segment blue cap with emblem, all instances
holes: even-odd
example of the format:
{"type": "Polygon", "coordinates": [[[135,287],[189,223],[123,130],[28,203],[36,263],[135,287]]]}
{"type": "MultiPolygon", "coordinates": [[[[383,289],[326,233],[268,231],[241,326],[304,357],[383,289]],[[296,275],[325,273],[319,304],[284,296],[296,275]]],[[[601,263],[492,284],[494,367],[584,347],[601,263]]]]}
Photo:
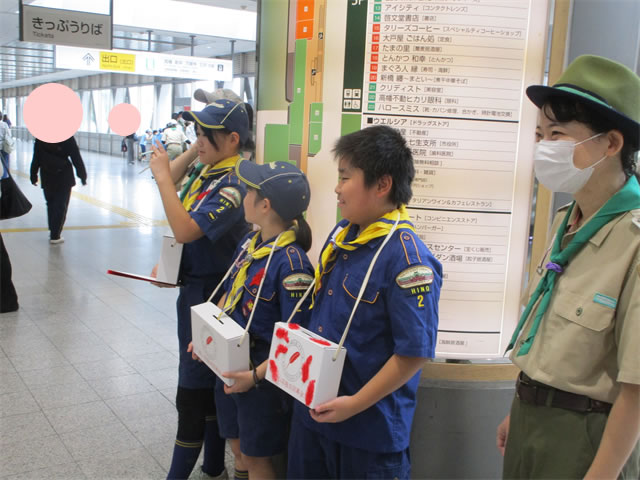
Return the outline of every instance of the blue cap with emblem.
{"type": "Polygon", "coordinates": [[[241,142],[244,143],[249,137],[249,121],[247,112],[243,103],[237,103],[227,99],[218,99],[208,105],[201,111],[197,112],[189,111],[185,111],[182,116],[184,120],[196,122],[203,127],[211,129],[227,129],[228,131],[238,133],[241,142]]]}
{"type": "Polygon", "coordinates": [[[262,196],[269,199],[272,207],[284,221],[291,221],[307,209],[310,199],[310,187],[306,176],[300,169],[288,162],[273,162],[263,165],[259,165],[247,160],[242,160],[236,164],[236,173],[239,179],[250,187],[259,191],[262,196]]]}

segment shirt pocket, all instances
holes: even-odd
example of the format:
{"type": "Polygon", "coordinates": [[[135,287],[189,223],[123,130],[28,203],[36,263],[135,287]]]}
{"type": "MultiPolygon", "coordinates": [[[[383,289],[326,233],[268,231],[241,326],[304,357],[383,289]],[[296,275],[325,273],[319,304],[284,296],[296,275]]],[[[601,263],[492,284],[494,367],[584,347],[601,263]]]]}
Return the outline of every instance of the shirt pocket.
{"type": "MultiPolygon", "coordinates": [[[[342,284],[343,289],[349,299],[350,298],[354,303],[358,296],[363,282],[363,278],[356,275],[347,273],[344,278],[342,284]]],[[[380,291],[379,286],[374,283],[373,277],[370,277],[369,282],[364,292],[360,303],[375,304],[378,300],[380,296],[380,291]]],[[[352,301],[347,303],[353,305],[352,301]]]]}
{"type": "Polygon", "coordinates": [[[561,368],[564,373],[561,377],[569,377],[575,380],[584,378],[586,372],[600,372],[612,345],[613,325],[616,310],[593,302],[594,294],[580,294],[565,290],[559,290],[555,295],[541,326],[543,333],[542,338],[537,338],[535,342],[541,342],[539,354],[536,358],[541,369],[547,372],[554,372],[561,368]]]}
{"type": "MultiPolygon", "coordinates": [[[[260,293],[259,302],[270,302],[275,299],[276,294],[276,290],[274,286],[269,284],[271,283],[267,279],[264,284],[260,293]]],[[[244,285],[244,289],[247,294],[244,298],[250,297],[255,300],[259,288],[259,284],[250,285],[251,280],[247,280],[244,285]]]]}
{"type": "Polygon", "coordinates": [[[558,295],[554,302],[553,310],[555,314],[572,323],[580,326],[594,332],[601,332],[609,328],[612,324],[615,313],[615,309],[601,304],[594,301],[594,294],[585,295],[566,291],[558,295]]]}

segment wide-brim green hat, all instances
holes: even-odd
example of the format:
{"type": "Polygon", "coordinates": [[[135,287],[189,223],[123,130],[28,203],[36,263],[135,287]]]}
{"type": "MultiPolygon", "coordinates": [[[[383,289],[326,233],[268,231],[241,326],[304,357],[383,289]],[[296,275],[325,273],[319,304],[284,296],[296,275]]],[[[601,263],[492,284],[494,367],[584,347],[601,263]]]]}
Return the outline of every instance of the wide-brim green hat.
{"type": "Polygon", "coordinates": [[[584,55],[576,58],[566,69],[553,87],[539,85],[529,86],[526,91],[528,97],[534,104],[540,108],[554,97],[568,97],[581,101],[610,121],[613,128],[619,129],[624,135],[626,140],[636,146],[640,146],[640,77],[624,65],[606,58],[593,55],[584,55]]]}

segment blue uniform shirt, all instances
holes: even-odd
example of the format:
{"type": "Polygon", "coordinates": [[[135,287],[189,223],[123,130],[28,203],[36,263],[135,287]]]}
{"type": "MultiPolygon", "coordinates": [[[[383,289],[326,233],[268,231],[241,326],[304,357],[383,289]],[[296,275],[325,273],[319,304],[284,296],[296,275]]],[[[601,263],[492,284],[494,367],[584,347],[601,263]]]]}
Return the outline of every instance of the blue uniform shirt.
{"type": "MultiPolygon", "coordinates": [[[[192,359],[191,354],[187,352],[188,343],[192,340],[190,307],[205,302],[221,279],[233,260],[233,252],[249,228],[245,221],[242,200],[246,192],[246,188],[232,171],[208,177],[199,190],[203,193],[213,181],[221,180],[204,198],[197,210],[188,212],[204,232],[204,236],[192,242],[184,244],[180,270],[180,279],[182,283],[177,301],[178,333],[180,359],[178,384],[185,388],[214,388],[216,375],[204,364],[192,359]]],[[[201,200],[196,200],[193,206],[194,210],[201,200]]]]}
{"type": "MultiPolygon", "coordinates": [[[[257,303],[256,309],[249,332],[251,340],[251,359],[255,367],[267,359],[274,329],[274,323],[280,321],[286,322],[291,313],[313,279],[313,268],[304,250],[295,242],[284,247],[276,249],[271,260],[259,299],[256,303],[256,297],[260,282],[265,273],[265,268],[268,257],[253,260],[248,269],[242,295],[231,316],[241,327],[246,327],[251,311],[257,303]]],[[[308,322],[310,297],[308,297],[298,313],[293,317],[292,322],[306,326],[308,322]]],[[[243,259],[242,257],[223,287],[226,292],[230,291],[235,277],[243,259]]],[[[251,232],[243,239],[234,255],[239,255],[246,243],[260,232],[251,232]]]]}
{"type": "MultiPolygon", "coordinates": [[[[184,245],[181,266],[181,275],[185,284],[191,279],[200,279],[215,276],[223,276],[234,258],[233,253],[238,244],[249,228],[244,219],[244,210],[241,202],[246,194],[246,187],[232,171],[221,175],[209,177],[203,184],[200,190],[205,191],[212,182],[220,180],[218,184],[209,192],[197,210],[188,212],[204,233],[203,237],[184,245]]],[[[194,210],[201,200],[196,200],[193,207],[194,210]]]]}
{"type": "MultiPolygon", "coordinates": [[[[402,229],[395,232],[378,257],[362,299],[358,306],[345,342],[347,353],[338,395],[353,395],[376,375],[394,353],[403,356],[431,358],[435,355],[438,320],[438,302],[442,280],[442,267],[415,233],[402,229]]],[[[310,429],[344,445],[374,452],[397,452],[408,448],[412,421],[416,404],[416,395],[419,379],[419,372],[404,385],[366,410],[342,422],[333,424],[317,423],[310,417],[307,407],[296,401],[294,416],[310,429]]],[[[328,264],[311,313],[309,329],[336,343],[340,340],[370,263],[384,237],[372,240],[353,251],[338,249],[335,261],[328,264]]],[[[343,220],[336,227],[329,238],[333,238],[339,229],[349,223],[343,220]]],[[[358,232],[353,227],[345,240],[353,240],[358,232]]]]}

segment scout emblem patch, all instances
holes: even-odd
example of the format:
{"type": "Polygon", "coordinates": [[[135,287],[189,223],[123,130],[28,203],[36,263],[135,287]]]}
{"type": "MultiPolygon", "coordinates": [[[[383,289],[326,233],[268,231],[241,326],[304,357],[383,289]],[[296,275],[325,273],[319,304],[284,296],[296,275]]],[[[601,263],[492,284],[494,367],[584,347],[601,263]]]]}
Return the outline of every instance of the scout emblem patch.
{"type": "Polygon", "coordinates": [[[311,275],[302,273],[298,273],[287,276],[283,281],[282,284],[284,288],[288,291],[291,298],[302,298],[304,293],[313,281],[313,277],[311,275]]]}
{"type": "Polygon", "coordinates": [[[306,290],[309,286],[313,280],[312,275],[301,273],[289,275],[285,278],[282,283],[284,288],[289,291],[306,290]]]}
{"type": "Polygon", "coordinates": [[[232,187],[225,187],[220,190],[220,195],[229,201],[235,208],[239,207],[242,202],[242,198],[240,192],[236,189],[232,187]]]}
{"type": "Polygon", "coordinates": [[[423,265],[417,265],[408,268],[399,273],[396,278],[396,283],[403,289],[408,290],[409,294],[425,293],[431,291],[429,286],[433,281],[433,272],[431,268],[423,265]]]}

